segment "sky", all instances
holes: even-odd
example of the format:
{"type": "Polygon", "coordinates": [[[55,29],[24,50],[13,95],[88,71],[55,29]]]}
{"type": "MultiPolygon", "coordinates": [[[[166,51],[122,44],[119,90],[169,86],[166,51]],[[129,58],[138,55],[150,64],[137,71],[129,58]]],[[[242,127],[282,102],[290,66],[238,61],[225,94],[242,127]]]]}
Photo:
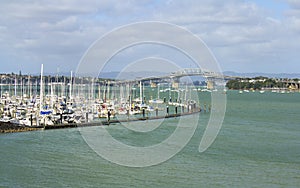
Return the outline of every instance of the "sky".
{"type": "MultiPolygon", "coordinates": [[[[87,0],[83,1],[75,0],[62,0],[58,1],[48,0],[1,0],[0,5],[0,73],[17,73],[21,70],[23,74],[30,74],[39,73],[41,64],[44,64],[45,72],[68,72],[76,69],[80,61],[90,46],[102,36],[119,27],[136,22],[151,21],[165,22],[177,25],[188,30],[198,37],[202,39],[215,57],[223,71],[279,73],[300,73],[300,0],[201,0],[197,1],[193,0],[169,0],[165,1],[153,0],[87,0]]],[[[135,47],[126,50],[113,59],[111,64],[118,64],[119,61],[138,62],[138,59],[155,59],[159,58],[168,59],[177,56],[171,49],[154,46],[135,47]],[[159,53],[168,54],[162,57],[159,53]]],[[[151,62],[144,64],[143,69],[153,68],[151,62]]],[[[179,61],[185,61],[185,59],[178,55],[179,61]]],[[[176,34],[170,33],[169,36],[176,38],[176,34]]],[[[189,67],[190,62],[186,62],[184,66],[189,67]]],[[[113,66],[108,70],[114,70],[113,66]]]]}

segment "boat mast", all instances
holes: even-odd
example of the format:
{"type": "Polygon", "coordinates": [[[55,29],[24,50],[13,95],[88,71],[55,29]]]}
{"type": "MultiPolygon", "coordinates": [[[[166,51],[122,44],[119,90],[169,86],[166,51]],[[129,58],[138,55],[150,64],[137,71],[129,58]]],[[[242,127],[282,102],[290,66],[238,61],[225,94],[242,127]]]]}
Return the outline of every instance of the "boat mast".
{"type": "Polygon", "coordinates": [[[15,82],[14,95],[17,96],[17,76],[15,74],[15,82]]]}
{"type": "Polygon", "coordinates": [[[91,92],[91,99],[94,100],[94,78],[92,78],[91,92]]]}
{"type": "Polygon", "coordinates": [[[160,83],[156,84],[158,85],[158,90],[157,99],[160,99],[160,83]]]}
{"type": "Polygon", "coordinates": [[[144,96],[145,90],[144,92],[145,88],[145,84],[143,82],[143,84],[142,87],[143,85],[142,90],[143,88],[142,93],[142,104],[146,103],[145,102],[144,100],[144,96]]]}
{"type": "Polygon", "coordinates": [[[132,90],[132,85],[131,87],[130,83],[128,83],[128,90],[129,104],[129,110],[131,110],[132,102],[132,95],[133,97],[132,90]]]}
{"type": "Polygon", "coordinates": [[[110,100],[110,81],[108,79],[108,83],[107,94],[107,99],[110,100]]]}
{"type": "Polygon", "coordinates": [[[105,85],[103,93],[104,95],[104,102],[106,102],[107,90],[107,82],[105,81],[104,83],[105,85]]]}
{"type": "Polygon", "coordinates": [[[142,81],[140,81],[140,100],[142,103],[142,81]]]}
{"type": "Polygon", "coordinates": [[[73,76],[73,72],[71,71],[70,85],[70,92],[69,90],[70,95],[70,99],[72,99],[72,82],[73,76]]]}
{"type": "Polygon", "coordinates": [[[30,99],[32,99],[32,88],[31,77],[29,74],[28,79],[29,89],[28,94],[30,99]]]}
{"type": "Polygon", "coordinates": [[[41,66],[41,72],[40,87],[40,111],[42,111],[43,99],[43,63],[41,66]]]}
{"type": "Polygon", "coordinates": [[[59,75],[59,67],[57,67],[56,81],[55,90],[55,92],[58,98],[59,95],[60,97],[59,92],[59,82],[58,84],[59,77],[58,79],[59,75]],[[57,93],[56,91],[57,89],[57,93]]]}
{"type": "Polygon", "coordinates": [[[99,90],[98,91],[98,96],[100,102],[101,100],[101,87],[100,82],[98,86],[99,90]]]}
{"type": "Polygon", "coordinates": [[[51,102],[50,104],[52,109],[54,105],[54,98],[53,100],[54,96],[53,91],[53,86],[52,79],[50,85],[51,83],[50,87],[51,97],[50,103],[51,102]]]}
{"type": "Polygon", "coordinates": [[[21,85],[20,83],[21,89],[21,100],[23,100],[24,90],[24,86],[23,88],[24,83],[23,82],[23,78],[21,76],[21,85]]]}
{"type": "Polygon", "coordinates": [[[187,84],[185,90],[185,95],[184,100],[186,103],[187,99],[187,89],[188,91],[187,84]]]}

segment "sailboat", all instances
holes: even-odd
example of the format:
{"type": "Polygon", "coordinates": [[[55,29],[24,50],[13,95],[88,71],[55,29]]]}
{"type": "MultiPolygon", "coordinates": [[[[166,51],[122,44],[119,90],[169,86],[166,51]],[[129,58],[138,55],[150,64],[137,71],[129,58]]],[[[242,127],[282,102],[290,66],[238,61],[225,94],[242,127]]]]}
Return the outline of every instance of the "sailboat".
{"type": "Polygon", "coordinates": [[[40,113],[39,115],[41,116],[40,123],[44,124],[45,125],[53,125],[53,123],[50,118],[51,113],[52,115],[52,110],[47,108],[47,105],[45,109],[44,110],[43,92],[43,63],[41,66],[41,74],[40,91],[40,113]]]}

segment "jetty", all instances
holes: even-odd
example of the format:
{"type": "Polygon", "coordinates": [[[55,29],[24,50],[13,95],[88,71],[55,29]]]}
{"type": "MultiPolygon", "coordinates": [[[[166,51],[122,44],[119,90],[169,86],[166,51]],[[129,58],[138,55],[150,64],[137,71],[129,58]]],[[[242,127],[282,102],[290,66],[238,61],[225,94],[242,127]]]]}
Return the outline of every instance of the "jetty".
{"type": "Polygon", "coordinates": [[[58,124],[51,125],[37,126],[30,126],[17,124],[6,122],[1,122],[0,125],[0,133],[11,133],[22,132],[33,131],[46,130],[57,129],[76,128],[80,127],[101,126],[107,126],[121,123],[126,122],[143,121],[147,121],[163,119],[174,118],[182,116],[187,116],[202,112],[200,108],[196,108],[189,112],[188,112],[173,114],[167,114],[163,116],[149,116],[145,117],[129,118],[118,119],[116,118],[109,121],[105,119],[106,120],[101,120],[96,122],[82,123],[78,123],[58,124]]]}
{"type": "Polygon", "coordinates": [[[99,126],[107,126],[115,124],[117,124],[125,122],[144,121],[157,120],[161,119],[176,118],[176,117],[192,115],[201,112],[201,109],[199,108],[195,109],[193,110],[195,111],[182,113],[177,114],[173,114],[162,116],[157,116],[143,117],[123,119],[113,119],[109,121],[107,120],[101,120],[96,122],[84,123],[78,123],[62,124],[48,125],[44,127],[45,130],[52,129],[74,128],[80,127],[99,126]]]}
{"type": "Polygon", "coordinates": [[[8,133],[23,132],[32,131],[43,130],[44,128],[45,127],[37,126],[34,127],[22,125],[10,123],[8,122],[0,122],[0,133],[8,133]]]}

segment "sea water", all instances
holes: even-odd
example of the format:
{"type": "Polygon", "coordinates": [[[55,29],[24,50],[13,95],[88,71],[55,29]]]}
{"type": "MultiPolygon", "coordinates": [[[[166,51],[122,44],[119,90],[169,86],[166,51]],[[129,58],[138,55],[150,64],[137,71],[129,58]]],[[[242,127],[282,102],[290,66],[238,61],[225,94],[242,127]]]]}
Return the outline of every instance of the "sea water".
{"type": "MultiPolygon", "coordinates": [[[[149,167],[141,168],[124,167],[110,162],[97,155],[85,142],[77,128],[6,134],[0,134],[0,187],[299,187],[300,181],[300,93],[287,93],[283,94],[267,92],[263,93],[254,92],[240,94],[236,91],[227,91],[227,107],[225,119],[221,130],[217,138],[211,147],[203,153],[199,153],[198,147],[209,118],[209,113],[201,112],[197,129],[190,141],[179,153],[169,160],[161,164],[149,167]]],[[[156,131],[149,133],[139,133],[125,128],[117,124],[106,127],[114,138],[124,143],[140,146],[157,143],[165,138],[175,130],[176,119],[166,119],[156,131]]],[[[201,103],[209,102],[209,93],[200,93],[201,103]]],[[[97,131],[97,127],[88,127],[84,129],[91,129],[97,131]]],[[[190,117],[186,115],[183,120],[188,122],[190,117]]],[[[145,122],[140,122],[145,126],[145,122]]]]}

